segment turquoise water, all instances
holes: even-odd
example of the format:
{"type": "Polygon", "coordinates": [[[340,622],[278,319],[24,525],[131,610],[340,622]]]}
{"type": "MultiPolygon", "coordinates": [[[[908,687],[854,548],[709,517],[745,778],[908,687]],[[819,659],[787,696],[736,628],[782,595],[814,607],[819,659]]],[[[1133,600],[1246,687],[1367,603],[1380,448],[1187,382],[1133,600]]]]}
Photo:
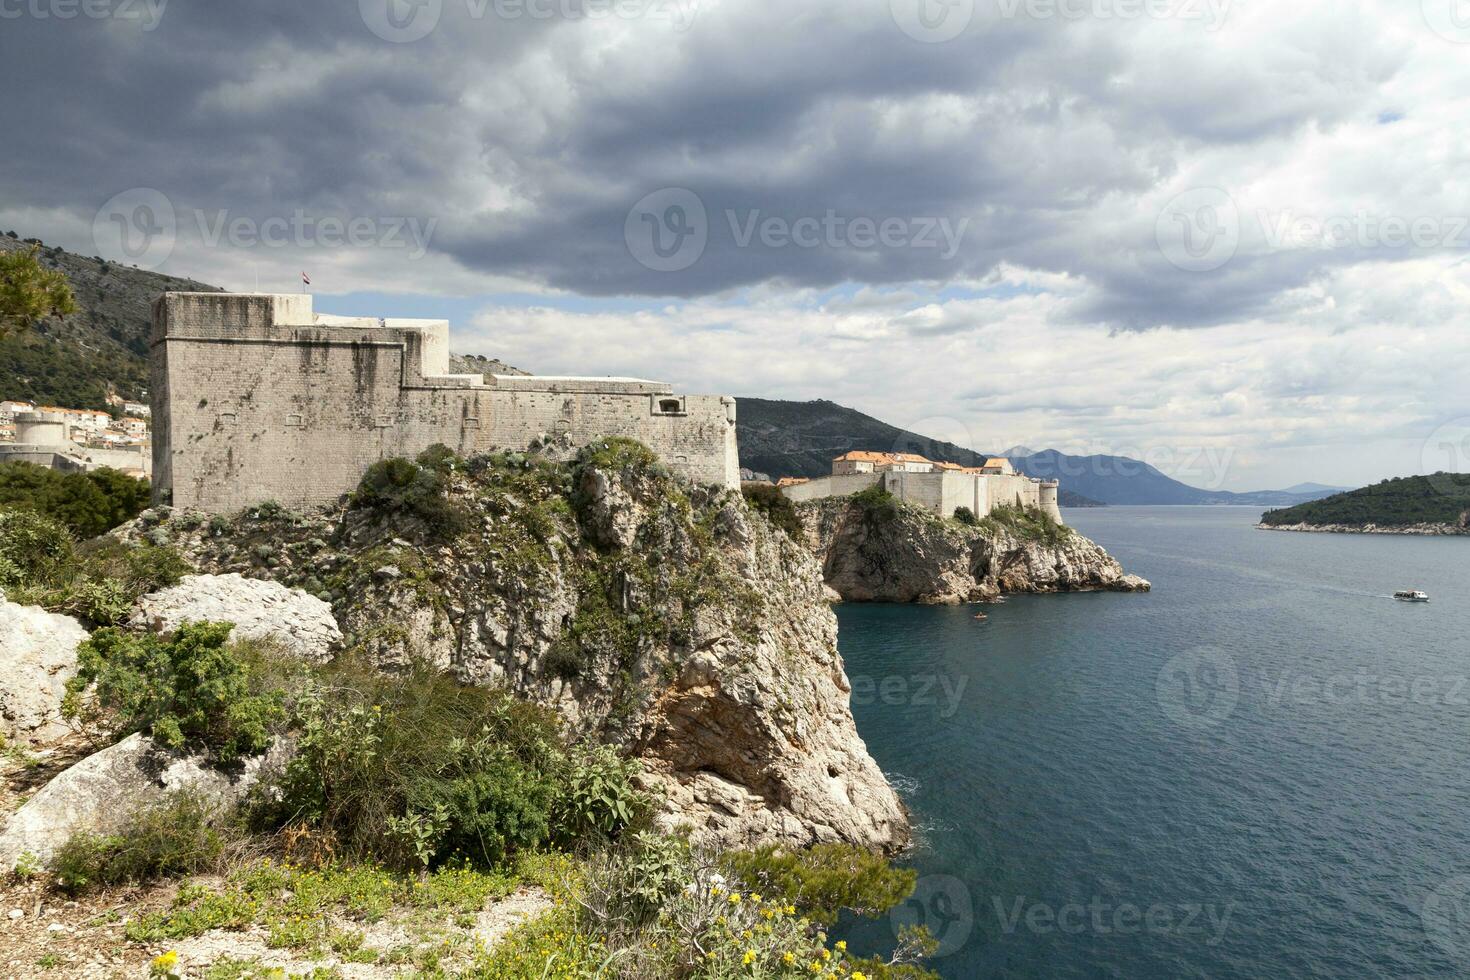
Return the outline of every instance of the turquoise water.
{"type": "Polygon", "coordinates": [[[974,608],[843,605],[837,612],[859,730],[912,809],[920,840],[910,859],[922,877],[915,899],[890,919],[844,924],[843,934],[863,951],[891,946],[894,922],[926,921],[945,943],[933,966],[947,977],[1339,977],[1470,976],[1470,876],[1470,822],[1470,540],[1297,534],[1254,530],[1255,509],[1161,507],[1068,511],[1067,519],[1156,586],[1150,595],[1095,594],[1013,598],[974,621],[974,608]],[[1434,602],[1412,606],[1387,597],[1398,588],[1424,588],[1434,602]]]}

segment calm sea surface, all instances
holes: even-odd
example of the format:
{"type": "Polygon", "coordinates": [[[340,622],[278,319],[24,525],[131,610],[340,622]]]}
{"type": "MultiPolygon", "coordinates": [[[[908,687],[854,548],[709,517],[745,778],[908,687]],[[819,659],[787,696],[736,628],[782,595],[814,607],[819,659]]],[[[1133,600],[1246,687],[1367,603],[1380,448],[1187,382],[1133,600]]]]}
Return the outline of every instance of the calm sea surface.
{"type": "MultiPolygon", "coordinates": [[[[921,840],[909,859],[922,877],[916,897],[893,918],[927,922],[945,943],[933,966],[947,977],[1381,977],[1470,976],[1470,540],[1299,534],[1253,530],[1257,508],[1117,508],[1067,511],[1067,520],[1155,585],[1153,594],[1021,597],[987,608],[989,622],[973,620],[974,609],[845,604],[837,611],[859,730],[912,809],[921,840]],[[1423,588],[1434,601],[1416,606],[1387,598],[1396,588],[1423,588]]],[[[891,945],[893,921],[845,923],[841,933],[864,952],[891,945]]]]}

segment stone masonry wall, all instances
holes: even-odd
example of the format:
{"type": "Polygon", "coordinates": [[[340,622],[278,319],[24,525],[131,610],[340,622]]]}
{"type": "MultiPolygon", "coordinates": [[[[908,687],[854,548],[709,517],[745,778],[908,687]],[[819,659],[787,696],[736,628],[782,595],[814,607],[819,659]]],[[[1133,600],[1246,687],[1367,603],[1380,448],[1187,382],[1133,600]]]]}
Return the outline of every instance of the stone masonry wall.
{"type": "Polygon", "coordinates": [[[294,508],[322,504],[355,487],[369,464],[389,456],[412,456],[439,442],[463,454],[526,446],[539,436],[560,432],[578,445],[617,434],[641,440],[659,453],[674,470],[694,482],[738,486],[734,399],[715,396],[675,396],[666,384],[639,380],[449,375],[446,322],[334,317],[313,314],[309,296],[169,293],[156,302],[152,343],[155,487],[176,505],[225,512],[270,499],[294,508]]]}
{"type": "Polygon", "coordinates": [[[978,517],[983,517],[999,506],[1015,505],[1043,510],[1060,523],[1062,518],[1057,502],[1056,488],[1023,475],[970,474],[947,471],[924,473],[889,472],[852,474],[819,478],[782,488],[782,492],[795,503],[831,497],[847,496],[880,483],[899,499],[928,510],[942,517],[951,517],[959,506],[969,507],[978,517]]]}

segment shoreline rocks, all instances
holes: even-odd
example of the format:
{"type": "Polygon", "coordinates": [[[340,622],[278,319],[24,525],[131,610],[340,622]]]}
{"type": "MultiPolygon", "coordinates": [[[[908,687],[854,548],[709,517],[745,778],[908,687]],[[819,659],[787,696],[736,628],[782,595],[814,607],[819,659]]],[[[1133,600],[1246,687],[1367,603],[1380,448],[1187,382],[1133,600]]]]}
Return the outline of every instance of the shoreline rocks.
{"type": "Polygon", "coordinates": [[[995,521],[978,527],[942,519],[916,508],[900,506],[881,514],[850,498],[830,498],[798,504],[808,543],[822,565],[824,582],[846,601],[951,604],[994,601],[1008,594],[1102,591],[1147,592],[1152,587],[1144,578],[1129,574],[1100,546],[1073,530],[1054,540],[1033,539],[995,521]]]}
{"type": "Polygon", "coordinates": [[[1259,523],[1254,526],[1262,530],[1299,532],[1306,533],[1363,534],[1426,536],[1470,536],[1470,527],[1448,524],[1420,524],[1401,526],[1380,526],[1375,524],[1353,525],[1336,524],[1322,525],[1315,525],[1303,523],[1291,525],[1274,525],[1259,523]]]}

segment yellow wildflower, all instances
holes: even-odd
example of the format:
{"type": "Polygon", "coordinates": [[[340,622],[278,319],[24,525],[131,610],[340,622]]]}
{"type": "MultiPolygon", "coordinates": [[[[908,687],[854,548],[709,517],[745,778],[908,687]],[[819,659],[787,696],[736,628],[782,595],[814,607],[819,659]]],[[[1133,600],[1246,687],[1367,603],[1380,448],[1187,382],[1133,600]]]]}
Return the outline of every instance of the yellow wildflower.
{"type": "Polygon", "coordinates": [[[783,963],[789,965],[794,963],[795,959],[794,953],[788,951],[783,954],[782,959],[783,963]]]}
{"type": "Polygon", "coordinates": [[[844,940],[839,940],[835,945],[836,949],[841,952],[845,952],[847,948],[847,942],[844,940]]]}
{"type": "Polygon", "coordinates": [[[743,965],[750,965],[756,958],[756,952],[752,949],[747,949],[744,954],[743,959],[743,965]]]}
{"type": "Polygon", "coordinates": [[[738,904],[741,902],[742,898],[741,894],[737,892],[732,892],[730,895],[728,900],[730,904],[738,904]]]}

